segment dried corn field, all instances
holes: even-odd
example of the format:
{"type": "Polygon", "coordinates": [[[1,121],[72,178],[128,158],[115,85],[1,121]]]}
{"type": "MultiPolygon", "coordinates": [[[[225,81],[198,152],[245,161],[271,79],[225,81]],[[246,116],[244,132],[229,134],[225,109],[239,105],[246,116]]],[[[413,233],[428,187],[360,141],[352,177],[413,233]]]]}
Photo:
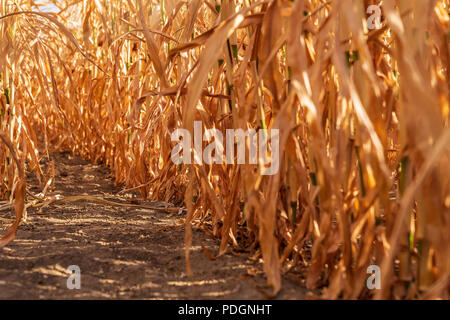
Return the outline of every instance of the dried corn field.
{"type": "Polygon", "coordinates": [[[0,247],[13,243],[30,206],[40,205],[44,214],[56,200],[47,194],[54,182],[55,172],[41,163],[53,153],[65,151],[111,168],[117,186],[138,191],[143,199],[179,204],[183,210],[186,274],[195,274],[196,266],[191,264],[192,226],[199,226],[220,241],[219,256],[232,249],[260,260],[273,297],[282,289],[282,276],[301,267],[310,298],[341,299],[449,299],[450,290],[450,0],[186,0],[91,0],[65,1],[0,0],[0,214],[5,217],[15,213],[15,222],[3,231],[0,247]],[[194,121],[202,121],[204,129],[279,129],[279,170],[273,175],[260,175],[261,164],[239,164],[227,160],[220,164],[175,164],[170,157],[175,144],[171,139],[172,132],[179,127],[194,133],[194,121]],[[366,285],[369,265],[381,266],[381,289],[370,290],[366,285]],[[368,6],[381,7],[381,26],[368,29],[368,6]],[[40,192],[30,192],[26,181],[30,174],[40,183],[40,192]]]}

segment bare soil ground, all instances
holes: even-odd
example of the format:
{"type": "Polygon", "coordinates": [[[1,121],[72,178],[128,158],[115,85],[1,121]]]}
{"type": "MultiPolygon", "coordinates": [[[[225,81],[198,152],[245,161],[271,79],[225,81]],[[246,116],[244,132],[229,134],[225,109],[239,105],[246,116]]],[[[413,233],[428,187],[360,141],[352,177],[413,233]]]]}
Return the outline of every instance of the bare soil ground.
{"type": "MultiPolygon", "coordinates": [[[[208,236],[198,228],[194,228],[191,255],[191,261],[194,272],[192,277],[187,277],[184,253],[184,233],[183,214],[132,207],[119,207],[85,201],[52,205],[44,209],[44,215],[37,215],[38,208],[28,208],[28,220],[20,226],[16,240],[0,252],[0,299],[263,299],[270,290],[265,287],[265,278],[260,264],[246,257],[228,253],[214,260],[209,260],[202,247],[202,243],[212,254],[217,254],[219,241],[208,236]],[[69,274],[66,270],[69,265],[78,265],[81,270],[81,289],[67,289],[67,279],[69,274]]],[[[116,196],[120,189],[114,185],[108,169],[77,158],[68,153],[61,153],[50,156],[55,164],[55,182],[51,195],[73,196],[78,195],[95,195],[111,201],[131,203],[122,197],[116,196]]],[[[301,275],[290,273],[283,280],[283,288],[277,297],[281,299],[304,299],[307,291],[298,286],[303,281],[301,275]]],[[[3,234],[12,221],[12,213],[3,211],[0,215],[0,232],[3,234]]],[[[42,191],[33,175],[28,178],[28,189],[33,195],[42,191]]],[[[161,203],[139,202],[143,205],[164,205],[161,203]]]]}

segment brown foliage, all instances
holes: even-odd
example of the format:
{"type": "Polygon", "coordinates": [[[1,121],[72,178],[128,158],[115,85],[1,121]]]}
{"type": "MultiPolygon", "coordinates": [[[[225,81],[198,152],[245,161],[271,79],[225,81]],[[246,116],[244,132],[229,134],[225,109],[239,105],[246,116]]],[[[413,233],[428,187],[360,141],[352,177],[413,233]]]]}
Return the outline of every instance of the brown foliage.
{"type": "Polygon", "coordinates": [[[184,200],[187,209],[186,250],[189,261],[190,224],[201,220],[221,241],[220,254],[230,246],[262,255],[267,280],[276,294],[281,287],[280,275],[294,264],[303,264],[307,271],[306,283],[309,288],[321,288],[323,298],[449,298],[450,246],[449,84],[450,35],[449,0],[383,0],[383,29],[368,31],[366,8],[378,0],[319,0],[157,1],[56,1],[49,7],[58,13],[36,12],[34,1],[5,1],[0,9],[0,138],[0,198],[15,200],[16,221],[0,243],[1,247],[13,239],[25,207],[25,167],[46,182],[38,161],[50,151],[67,150],[111,167],[118,183],[138,188],[143,197],[168,201],[184,200]],[[206,128],[229,129],[279,128],[281,167],[275,176],[258,175],[258,165],[175,165],[169,157],[173,146],[169,136],[175,128],[193,129],[193,120],[201,120],[206,128]],[[374,293],[366,289],[367,266],[379,263],[382,271],[382,288],[374,293]],[[39,153],[37,135],[43,138],[44,150],[39,153]]]}

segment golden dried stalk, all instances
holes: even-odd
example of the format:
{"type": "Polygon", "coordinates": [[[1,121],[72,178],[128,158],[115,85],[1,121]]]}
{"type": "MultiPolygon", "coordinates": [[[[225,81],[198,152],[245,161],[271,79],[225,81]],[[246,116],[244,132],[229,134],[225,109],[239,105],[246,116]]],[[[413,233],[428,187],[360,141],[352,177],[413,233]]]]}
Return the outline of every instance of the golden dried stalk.
{"type": "Polygon", "coordinates": [[[0,199],[15,198],[16,222],[6,239],[12,240],[24,209],[25,183],[24,166],[42,178],[39,158],[51,152],[66,150],[111,167],[117,182],[139,190],[143,197],[167,201],[183,201],[187,209],[186,230],[186,255],[189,273],[196,269],[188,264],[192,223],[210,221],[213,234],[221,238],[221,255],[231,246],[261,253],[268,282],[278,293],[285,262],[304,264],[307,287],[321,289],[323,298],[449,298],[450,246],[450,170],[448,142],[450,103],[450,29],[448,0],[383,0],[380,29],[369,30],[368,6],[381,4],[381,0],[338,0],[136,1],[49,1],[45,7],[33,1],[1,1],[0,16],[0,129],[3,142],[0,146],[0,199]],[[261,164],[174,164],[170,158],[174,144],[169,137],[176,127],[194,131],[194,121],[201,121],[206,129],[280,129],[280,170],[270,177],[256,173],[261,164]],[[365,286],[368,265],[380,264],[383,277],[381,290],[373,292],[365,286]]]}

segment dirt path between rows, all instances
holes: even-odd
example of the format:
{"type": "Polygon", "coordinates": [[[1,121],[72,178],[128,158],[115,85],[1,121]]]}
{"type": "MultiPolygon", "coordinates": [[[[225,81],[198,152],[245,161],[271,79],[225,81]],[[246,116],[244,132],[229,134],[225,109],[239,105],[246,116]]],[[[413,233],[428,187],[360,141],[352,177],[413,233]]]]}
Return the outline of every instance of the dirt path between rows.
{"type": "MultiPolygon", "coordinates": [[[[192,277],[187,277],[184,255],[184,237],[183,214],[132,207],[119,207],[85,201],[52,205],[45,209],[46,215],[37,215],[38,208],[28,208],[28,220],[20,226],[16,240],[0,252],[0,299],[263,299],[265,291],[270,292],[265,286],[265,278],[260,264],[246,257],[228,253],[212,261],[205,254],[202,244],[213,254],[217,254],[219,241],[208,236],[198,228],[194,228],[191,256],[194,273],[192,277]],[[67,289],[68,274],[66,270],[70,265],[78,265],[81,271],[81,289],[67,289]]],[[[131,203],[116,194],[121,190],[114,185],[108,169],[77,158],[68,153],[61,153],[50,156],[55,164],[55,177],[54,188],[49,194],[67,196],[84,195],[99,196],[107,200],[126,203],[131,203]]],[[[283,278],[283,288],[277,298],[284,299],[305,299],[306,290],[300,286],[302,275],[290,273],[283,278]]],[[[2,211],[0,215],[0,231],[3,235],[12,220],[13,213],[2,211]]],[[[34,175],[28,177],[28,190],[34,194],[41,192],[34,175]]],[[[143,205],[164,205],[160,203],[139,202],[143,205]]]]}

